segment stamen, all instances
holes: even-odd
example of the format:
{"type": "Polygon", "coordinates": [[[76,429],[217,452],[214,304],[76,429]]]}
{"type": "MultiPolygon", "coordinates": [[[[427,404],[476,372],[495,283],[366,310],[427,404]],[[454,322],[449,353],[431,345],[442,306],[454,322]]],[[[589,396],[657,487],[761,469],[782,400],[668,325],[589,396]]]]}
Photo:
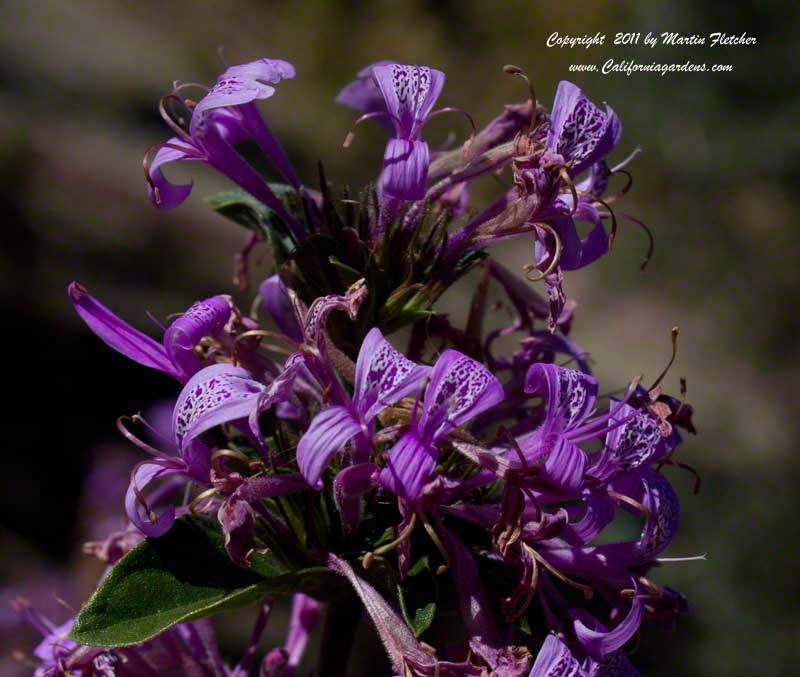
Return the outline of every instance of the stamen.
{"type": "Polygon", "coordinates": [[[707,561],[707,553],[702,553],[704,554],[696,556],[678,557],[656,558],[655,561],[659,563],[675,563],[679,562],[700,561],[707,561]]]}
{"type": "Polygon", "coordinates": [[[473,118],[467,111],[458,107],[444,107],[433,112],[428,116],[426,122],[436,116],[446,113],[454,112],[463,115],[469,123],[471,128],[471,133],[469,138],[464,145],[464,157],[468,157],[469,150],[477,134],[477,129],[473,118]]]}
{"type": "Polygon", "coordinates": [[[619,211],[619,215],[635,224],[645,231],[648,238],[648,249],[644,258],[640,265],[640,272],[644,272],[652,257],[654,252],[654,236],[648,227],[640,220],[626,213],[619,211]]]}
{"type": "Polygon", "coordinates": [[[134,465],[131,471],[130,478],[130,486],[134,493],[136,500],[146,513],[149,520],[154,526],[158,524],[158,518],[154,512],[150,509],[144,496],[137,484],[135,478],[136,474],[141,466],[145,464],[154,464],[164,468],[176,467],[174,462],[144,460],[134,465]]]}
{"type": "Polygon", "coordinates": [[[608,496],[629,505],[639,511],[645,516],[648,521],[655,521],[655,516],[651,510],[641,503],[630,497],[612,490],[607,490],[606,492],[608,496]]]}
{"type": "Polygon", "coordinates": [[[167,125],[180,137],[189,142],[192,142],[191,135],[177,122],[173,118],[166,109],[165,105],[165,101],[177,101],[184,104],[184,100],[175,93],[171,93],[160,98],[158,106],[159,113],[167,125]]]}
{"type": "Polygon", "coordinates": [[[699,493],[701,486],[701,477],[695,469],[687,464],[676,461],[670,458],[666,458],[663,465],[670,465],[684,470],[692,474],[695,479],[693,490],[693,494],[696,495],[699,493]]]}
{"type": "Polygon", "coordinates": [[[536,557],[532,548],[523,542],[522,545],[523,550],[530,556],[533,567],[532,576],[526,597],[521,607],[516,611],[505,618],[506,623],[512,623],[522,617],[529,607],[535,595],[538,586],[539,570],[536,557]]]}
{"type": "Polygon", "coordinates": [[[129,421],[133,423],[144,423],[143,419],[138,414],[132,417],[123,415],[117,418],[116,426],[123,436],[135,445],[144,451],[158,458],[172,462],[176,461],[174,457],[162,451],[151,446],[137,437],[125,427],[124,422],[129,421]]]}
{"type": "Polygon", "coordinates": [[[650,391],[657,387],[666,375],[674,362],[677,354],[677,340],[679,332],[679,326],[674,326],[671,330],[672,353],[669,362],[655,381],[647,390],[650,391]]]}
{"type": "Polygon", "coordinates": [[[212,487],[202,492],[192,500],[188,507],[189,511],[194,514],[196,513],[205,511],[209,506],[211,502],[201,507],[200,508],[200,503],[207,499],[212,499],[219,493],[219,489],[212,487]]]}
{"type": "Polygon", "coordinates": [[[412,533],[415,527],[418,513],[414,512],[408,524],[398,535],[394,540],[367,553],[362,560],[362,565],[364,569],[369,569],[375,556],[382,555],[395,549],[407,539],[412,533]]]}
{"type": "Polygon", "coordinates": [[[533,270],[537,269],[535,264],[527,264],[523,268],[527,280],[531,282],[539,281],[544,279],[555,270],[560,260],[563,248],[562,241],[553,227],[542,221],[531,224],[535,227],[542,228],[551,234],[555,238],[556,248],[552,260],[547,269],[536,276],[532,277],[528,274],[533,270]]]}
{"type": "Polygon", "coordinates": [[[613,210],[610,206],[607,201],[595,196],[594,201],[605,207],[611,219],[611,231],[608,236],[608,248],[610,252],[616,237],[618,226],[616,216],[613,210]]]}
{"type": "Polygon", "coordinates": [[[590,600],[593,596],[593,590],[591,586],[579,583],[560,572],[540,554],[535,549],[531,548],[530,553],[547,571],[566,584],[583,592],[585,600],[590,600]]]}
{"type": "Polygon", "coordinates": [[[355,127],[368,120],[383,117],[388,117],[394,124],[399,135],[402,131],[402,125],[399,119],[387,111],[374,111],[360,116],[353,124],[349,132],[348,132],[342,145],[346,150],[351,145],[355,137],[355,127]]]}
{"type": "Polygon", "coordinates": [[[154,182],[150,174],[150,157],[154,150],[164,147],[173,149],[183,153],[192,154],[199,158],[202,157],[200,153],[194,152],[192,148],[184,148],[168,142],[154,144],[147,149],[143,158],[143,169],[146,181],[153,191],[156,200],[156,204],[161,204],[161,198],[160,191],[154,182]]]}
{"type": "Polygon", "coordinates": [[[235,450],[226,448],[222,448],[215,451],[211,454],[210,460],[212,467],[219,475],[224,476],[226,474],[217,461],[224,458],[233,458],[249,466],[252,460],[252,459],[242,452],[235,450]]]}
{"type": "Polygon", "coordinates": [[[427,533],[436,546],[443,558],[445,563],[437,568],[436,575],[440,575],[446,571],[451,567],[451,559],[447,550],[422,510],[417,512],[427,533]]]}
{"type": "Polygon", "coordinates": [[[290,338],[281,333],[268,330],[254,329],[239,333],[234,340],[234,346],[237,346],[239,342],[247,338],[254,337],[263,337],[272,338],[284,342],[289,348],[289,349],[271,344],[266,344],[266,347],[281,354],[289,355],[298,350],[300,345],[290,338]]]}
{"type": "Polygon", "coordinates": [[[531,103],[531,119],[527,131],[528,135],[532,131],[536,115],[537,101],[534,85],[521,67],[511,64],[503,65],[503,72],[506,74],[519,77],[523,79],[527,85],[529,91],[531,103]]]}
{"type": "Polygon", "coordinates": [[[516,439],[510,431],[504,426],[500,426],[497,431],[498,435],[505,436],[516,452],[520,460],[523,470],[527,471],[528,467],[527,461],[516,439]]]}

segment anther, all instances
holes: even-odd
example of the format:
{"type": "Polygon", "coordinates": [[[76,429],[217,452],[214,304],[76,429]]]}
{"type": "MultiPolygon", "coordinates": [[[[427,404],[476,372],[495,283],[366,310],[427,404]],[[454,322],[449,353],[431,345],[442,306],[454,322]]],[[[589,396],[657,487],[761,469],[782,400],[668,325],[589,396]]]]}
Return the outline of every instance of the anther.
{"type": "Polygon", "coordinates": [[[531,120],[529,124],[528,133],[532,130],[537,106],[537,100],[534,87],[531,81],[521,67],[511,64],[507,64],[503,66],[503,72],[506,74],[522,78],[528,86],[531,102],[531,120]]]}
{"type": "Polygon", "coordinates": [[[670,360],[664,369],[652,385],[646,390],[650,391],[657,387],[666,375],[676,359],[677,351],[677,341],[679,333],[679,326],[674,326],[671,330],[671,334],[672,352],[670,360]]]}

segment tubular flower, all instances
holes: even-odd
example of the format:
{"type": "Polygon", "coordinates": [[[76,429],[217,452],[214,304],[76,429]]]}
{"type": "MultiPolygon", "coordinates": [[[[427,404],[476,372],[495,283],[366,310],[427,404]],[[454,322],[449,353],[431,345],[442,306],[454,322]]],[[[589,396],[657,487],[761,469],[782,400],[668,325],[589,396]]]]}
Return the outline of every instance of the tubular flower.
{"type": "MultiPolygon", "coordinates": [[[[197,160],[217,168],[242,188],[212,196],[208,205],[250,232],[233,270],[238,281],[245,277],[247,257],[258,242],[271,246],[273,267],[253,299],[238,305],[224,293],[196,302],[152,339],[115,315],[76,282],[68,293],[77,314],[104,343],[137,363],[172,376],[174,394],[151,415],[120,416],[116,425],[126,438],[151,456],[133,466],[124,502],[128,521],[84,547],[111,570],[76,620],[57,627],[20,602],[19,609],[46,637],[36,651],[39,676],[197,673],[217,677],[289,677],[310,670],[330,675],[347,673],[347,654],[362,620],[373,624],[387,655],[385,666],[369,665],[370,674],[409,677],[605,677],[638,675],[629,656],[643,622],[671,629],[689,606],[679,593],[649,578],[651,568],[702,557],[662,557],[677,533],[683,512],[666,467],[694,471],[678,457],[683,431],[695,432],[682,380],[680,400],[660,391],[666,369],[647,390],[634,382],[604,398],[587,353],[571,336],[577,305],[564,295],[564,276],[607,254],[618,224],[611,206],[632,187],[629,172],[606,160],[620,139],[621,123],[612,108],[595,106],[573,83],[560,82],[551,113],[537,100],[529,81],[530,100],[508,105],[463,147],[430,150],[421,133],[434,110],[446,76],[433,68],[382,61],[367,67],[336,98],[391,129],[377,183],[340,191],[320,166],[319,192],[303,185],[255,106],[296,73],[284,60],[262,59],[228,68],[197,102],[184,96],[191,85],[177,85],[160,107],[176,136],[146,156],[150,197],[160,207],[178,206],[193,187],[167,182],[162,165],[179,160],[197,160]],[[250,604],[257,612],[247,651],[232,669],[220,659],[206,615],[250,604]],[[294,595],[286,640],[256,662],[257,648],[275,603],[271,595],[294,595]],[[511,237],[533,237],[533,261],[520,279],[485,247],[511,237]],[[460,315],[442,313],[437,300],[461,277],[474,269],[476,284],[460,315]],[[472,181],[505,171],[513,183],[483,205],[472,181]],[[326,619],[317,669],[301,663],[319,616],[326,619]],[[256,145],[286,183],[270,183],[247,161],[256,145]],[[628,178],[619,192],[608,194],[615,174],[628,178]],[[104,649],[81,644],[89,638],[108,644],[104,649]],[[142,424],[146,441],[135,436],[133,426],[142,424]],[[541,295],[528,282],[544,281],[541,295]]],[[[527,78],[517,66],[504,72],[527,78]]]]}

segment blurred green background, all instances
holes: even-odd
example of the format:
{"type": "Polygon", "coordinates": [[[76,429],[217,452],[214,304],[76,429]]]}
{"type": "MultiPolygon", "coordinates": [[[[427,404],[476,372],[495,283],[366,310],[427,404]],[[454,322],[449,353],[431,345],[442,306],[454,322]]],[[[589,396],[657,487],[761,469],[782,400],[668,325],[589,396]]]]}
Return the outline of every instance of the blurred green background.
{"type": "MultiPolygon", "coordinates": [[[[573,79],[594,101],[608,101],[623,119],[623,138],[611,160],[618,161],[639,144],[645,151],[631,164],[635,187],[619,207],[645,220],[656,236],[655,256],[644,275],[637,271],[646,244],[641,232],[623,223],[613,252],[595,265],[567,276],[567,293],[579,302],[573,335],[592,356],[601,382],[611,391],[639,372],[654,378],[669,358],[669,328],[680,325],[679,354],[664,386],[675,393],[680,375],[686,377],[699,435],[686,441],[680,458],[702,474],[702,492],[692,496],[692,477],[679,471],[670,474],[684,502],[683,524],[668,556],[707,554],[708,561],[668,565],[655,578],[685,592],[692,610],[673,635],[649,628],[633,661],[651,675],[792,675],[800,672],[799,467],[796,461],[799,296],[796,198],[792,197],[800,171],[797,3],[639,2],[374,2],[68,2],[11,0],[0,25],[0,268],[6,353],[6,439],[0,497],[5,584],[15,585],[37,567],[58,567],[80,558],[81,486],[92,456],[118,444],[113,419],[175,392],[169,380],[137,368],[102,347],[75,317],[64,290],[75,277],[112,308],[141,328],[151,327],[145,308],[159,318],[230,286],[231,257],[245,239],[240,229],[207,211],[200,198],[226,185],[210,171],[193,171],[196,192],[174,212],[158,212],[147,200],[140,161],[145,148],[168,137],[155,106],[174,80],[212,82],[219,71],[218,46],[232,64],[267,55],[294,62],[298,73],[262,108],[305,181],[315,186],[319,158],[337,184],[360,185],[378,172],[385,133],[366,124],[348,152],[340,145],[355,115],[332,100],[363,65],[384,58],[439,67],[449,76],[440,103],[465,107],[481,127],[506,104],[526,97],[521,82],[500,72],[506,62],[522,66],[534,80],[539,98],[549,105],[559,79],[573,79]],[[756,35],[756,47],[611,47],[615,32],[721,32],[756,35]],[[610,57],[641,61],[731,63],[733,73],[600,75],[568,73],[570,63],[602,63],[610,57]],[[553,32],[572,35],[607,33],[605,47],[547,49],[545,39],[553,32]]],[[[518,270],[530,257],[529,246],[516,240],[493,250],[506,265],[518,270]]],[[[443,141],[449,129],[466,134],[461,120],[441,118],[425,129],[429,141],[443,141]]],[[[84,574],[70,603],[79,604],[92,578],[84,574]]],[[[457,291],[444,301],[456,316],[464,304],[457,291]]],[[[271,269],[265,258],[256,263],[253,279],[271,269]]],[[[191,176],[178,167],[169,176],[191,176]]]]}

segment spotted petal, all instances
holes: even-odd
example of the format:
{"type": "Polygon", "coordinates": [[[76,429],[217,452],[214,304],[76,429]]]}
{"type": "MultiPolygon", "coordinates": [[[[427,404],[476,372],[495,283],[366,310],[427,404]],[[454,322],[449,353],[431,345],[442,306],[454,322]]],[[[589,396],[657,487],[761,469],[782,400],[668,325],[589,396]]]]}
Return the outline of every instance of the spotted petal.
{"type": "Polygon", "coordinates": [[[418,137],[421,128],[431,111],[441,92],[445,79],[444,72],[424,66],[408,65],[393,63],[372,68],[375,78],[385,100],[388,112],[396,118],[399,125],[397,132],[400,137],[410,139],[418,137]]]}
{"type": "Polygon", "coordinates": [[[370,423],[380,410],[397,402],[420,387],[423,379],[429,374],[430,367],[417,365],[397,351],[383,336],[380,330],[376,327],[369,332],[362,343],[356,366],[354,401],[365,422],[370,423]]]}
{"type": "Polygon", "coordinates": [[[236,421],[247,417],[256,406],[259,396],[264,389],[264,385],[254,380],[249,372],[242,368],[225,363],[219,363],[205,368],[196,373],[187,383],[179,396],[173,413],[172,426],[176,445],[182,455],[192,466],[194,462],[199,463],[199,459],[195,458],[196,445],[194,441],[203,433],[221,424],[236,421]]]}
{"type": "Polygon", "coordinates": [[[541,427],[543,431],[560,433],[576,427],[591,414],[597,397],[598,385],[596,379],[582,372],[549,364],[535,364],[530,367],[526,376],[525,392],[542,395],[547,401],[547,412],[545,421],[541,427]]]}
{"type": "Polygon", "coordinates": [[[529,677],[586,677],[586,673],[582,670],[581,665],[572,654],[566,644],[554,634],[550,634],[543,643],[530,673],[529,677]]]}
{"type": "Polygon", "coordinates": [[[478,362],[455,350],[449,349],[442,354],[434,367],[430,382],[426,390],[422,414],[419,425],[422,441],[434,442],[505,398],[503,387],[487,368],[478,362]]]}
{"type": "Polygon", "coordinates": [[[572,161],[571,174],[576,175],[601,159],[613,149],[621,135],[621,124],[618,117],[608,105],[603,112],[590,101],[576,85],[567,81],[560,81],[554,101],[547,146],[560,154],[567,161],[572,161]]]}
{"type": "Polygon", "coordinates": [[[195,303],[182,315],[173,322],[164,334],[164,346],[167,353],[174,364],[182,370],[185,381],[195,374],[202,366],[200,359],[195,352],[195,348],[202,338],[209,336],[215,338],[221,333],[231,314],[231,299],[227,296],[219,295],[195,303]]]}

